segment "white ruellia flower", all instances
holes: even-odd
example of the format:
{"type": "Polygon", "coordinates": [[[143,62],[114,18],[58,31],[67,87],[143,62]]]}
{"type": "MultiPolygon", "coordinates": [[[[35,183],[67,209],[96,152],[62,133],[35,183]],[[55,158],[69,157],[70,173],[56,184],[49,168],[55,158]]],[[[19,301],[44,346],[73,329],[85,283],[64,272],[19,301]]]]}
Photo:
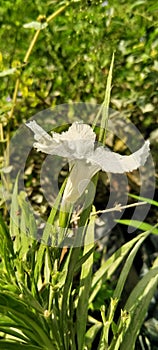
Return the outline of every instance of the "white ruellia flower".
{"type": "Polygon", "coordinates": [[[55,132],[51,132],[52,136],[51,136],[45,131],[34,121],[31,121],[26,124],[34,133],[34,137],[36,141],[33,145],[37,150],[52,155],[56,155],[64,157],[68,159],[70,172],[63,196],[63,202],[67,202],[74,203],[84,192],[91,179],[97,172],[101,170],[105,172],[118,173],[130,172],[144,165],[149,154],[149,141],[146,141],[140,149],[128,156],[123,156],[117,153],[114,153],[102,146],[95,147],[95,143],[96,135],[90,126],[81,122],[75,122],[69,127],[68,131],[59,134],[55,132]]]}

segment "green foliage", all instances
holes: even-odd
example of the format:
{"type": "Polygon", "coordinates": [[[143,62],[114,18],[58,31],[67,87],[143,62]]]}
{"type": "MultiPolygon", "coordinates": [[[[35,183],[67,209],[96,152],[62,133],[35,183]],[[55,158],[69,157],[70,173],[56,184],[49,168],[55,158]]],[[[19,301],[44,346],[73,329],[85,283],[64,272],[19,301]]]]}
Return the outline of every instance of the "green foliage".
{"type": "Polygon", "coordinates": [[[23,200],[23,192],[18,195],[18,182],[16,182],[14,188],[11,208],[12,218],[9,232],[1,217],[0,222],[1,247],[0,254],[2,259],[0,267],[0,312],[1,316],[0,331],[3,336],[0,340],[0,348],[14,349],[17,344],[17,349],[21,347],[33,349],[74,349],[92,349],[93,343],[100,330],[101,332],[98,350],[106,348],[110,350],[126,349],[128,342],[133,349],[139,331],[144,319],[150,301],[154,293],[157,283],[157,259],[153,267],[140,281],[131,293],[123,311],[119,310],[120,318],[116,324],[115,317],[115,312],[134,258],[143,241],[147,238],[152,230],[144,232],[125,244],[100,266],[98,270],[93,274],[93,266],[95,246],[93,242],[89,247],[86,241],[91,234],[91,241],[94,234],[94,216],[92,216],[86,232],[84,249],[80,247],[70,248],[64,264],[60,263],[61,249],[47,246],[37,242],[34,238],[29,235],[24,237],[24,230],[27,221],[28,233],[32,232],[32,220],[28,220],[29,215],[32,215],[28,204],[23,200]],[[99,317],[91,317],[92,306],[96,299],[102,285],[106,285],[123,261],[124,265],[116,286],[112,294],[106,297],[107,308],[105,310],[104,297],[102,298],[101,311],[102,322],[99,317]],[[19,208],[20,204],[21,214],[18,218],[18,226],[14,215],[19,208]],[[113,331],[113,337],[110,341],[109,332],[113,331]]]}
{"type": "MultiPolygon", "coordinates": [[[[15,0],[14,2],[6,1],[0,5],[1,42],[0,63],[1,95],[0,110],[0,132],[2,147],[5,145],[15,128],[39,110],[61,103],[73,101],[88,101],[100,103],[104,100],[103,105],[104,110],[102,122],[102,126],[107,127],[106,109],[109,104],[112,63],[104,99],[104,88],[113,51],[115,54],[115,62],[111,105],[133,119],[136,125],[141,125],[143,132],[149,126],[151,131],[156,123],[157,79],[158,62],[157,57],[157,13],[158,7],[154,0],[119,2],[110,0],[106,2],[82,0],[62,1],[29,1],[15,0]]],[[[135,343],[158,282],[158,262],[156,258],[153,266],[134,288],[122,310],[119,305],[125,283],[134,259],[141,245],[151,232],[157,235],[158,229],[146,223],[135,222],[129,223],[145,232],[125,244],[106,261],[101,261],[98,269],[94,274],[93,269],[96,247],[94,243],[87,245],[87,237],[91,236],[91,242],[94,235],[94,217],[90,215],[91,207],[86,208],[81,215],[79,225],[84,228],[76,238],[77,247],[69,249],[63,259],[64,249],[55,247],[55,222],[64,184],[60,191],[43,232],[42,241],[38,242],[36,222],[24,192],[18,192],[18,177],[12,195],[10,223],[9,228],[0,215],[0,345],[0,349],[59,350],[91,350],[97,338],[98,350],[134,349],[135,343]],[[111,285],[110,282],[118,268],[122,270],[116,285],[111,285]],[[51,230],[52,237],[51,246],[47,245],[51,230]],[[85,245],[81,249],[80,244],[83,237],[85,245]]],[[[61,214],[63,228],[67,228],[69,219],[61,214]]],[[[157,207],[157,202],[146,200],[157,207]]],[[[106,136],[100,133],[100,141],[106,136]]],[[[96,186],[97,175],[93,180],[96,186]]],[[[129,224],[125,219],[122,223],[129,224]]]]}
{"type": "MultiPolygon", "coordinates": [[[[156,226],[153,226],[145,222],[137,221],[139,220],[128,220],[124,219],[126,220],[118,220],[116,221],[124,225],[128,225],[133,227],[138,228],[143,231],[151,230],[152,228],[152,233],[154,234],[158,234],[157,224],[154,225],[156,226]]],[[[130,193],[130,197],[143,201],[152,205],[156,207],[158,206],[158,202],[157,201],[142,197],[139,197],[135,195],[131,195],[130,193]]]]}
{"type": "Polygon", "coordinates": [[[127,349],[127,345],[128,346],[133,350],[135,349],[135,344],[136,338],[139,332],[146,315],[150,301],[156,290],[158,281],[158,259],[156,259],[154,263],[153,267],[144,277],[138,284],[134,289],[130,296],[129,297],[127,302],[125,306],[125,309],[129,315],[130,321],[127,325],[127,329],[122,343],[120,349],[123,350],[127,349]],[[130,334],[132,334],[132,339],[130,335],[130,334]]]}
{"type": "MultiPolygon", "coordinates": [[[[21,122],[42,108],[47,108],[53,105],[70,101],[93,101],[101,103],[107,74],[112,52],[115,51],[115,64],[113,80],[112,100],[112,107],[118,110],[126,110],[126,114],[132,117],[137,125],[143,122],[142,129],[151,124],[151,112],[153,116],[153,125],[156,117],[157,91],[157,23],[156,6],[154,1],[150,0],[150,6],[148,1],[136,1],[120,2],[118,7],[118,1],[108,1],[106,5],[102,5],[103,1],[70,1],[70,5],[58,16],[47,24],[46,19],[54,12],[66,4],[66,1],[56,1],[44,2],[38,0],[34,3],[30,0],[25,3],[21,0],[17,0],[11,3],[7,1],[0,7],[1,41],[0,67],[1,71],[1,89],[2,93],[1,108],[2,122],[7,123],[6,109],[7,99],[12,98],[17,74],[20,79],[16,110],[17,121],[21,122]],[[34,34],[38,28],[42,29],[27,64],[25,65],[24,58],[34,34]],[[142,113],[146,113],[146,117],[142,122],[142,113]]],[[[10,108],[8,100],[8,113],[10,108]]]]}

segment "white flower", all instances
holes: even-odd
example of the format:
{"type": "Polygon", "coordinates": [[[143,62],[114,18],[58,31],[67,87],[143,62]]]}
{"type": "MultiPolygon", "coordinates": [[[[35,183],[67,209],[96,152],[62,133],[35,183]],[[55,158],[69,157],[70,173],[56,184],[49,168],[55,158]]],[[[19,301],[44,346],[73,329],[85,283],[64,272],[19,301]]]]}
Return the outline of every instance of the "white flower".
{"type": "Polygon", "coordinates": [[[145,164],[145,162],[149,154],[149,141],[146,141],[142,147],[139,150],[128,156],[124,156],[110,151],[102,146],[96,147],[95,149],[95,143],[96,135],[90,126],[81,122],[74,122],[67,131],[60,134],[52,132],[52,136],[48,135],[34,120],[26,124],[34,133],[34,137],[37,142],[34,143],[34,147],[38,150],[48,154],[61,156],[67,158],[69,162],[70,174],[65,189],[63,197],[63,202],[69,202],[74,203],[83,193],[91,179],[99,170],[107,172],[118,173],[130,172],[145,164]]]}

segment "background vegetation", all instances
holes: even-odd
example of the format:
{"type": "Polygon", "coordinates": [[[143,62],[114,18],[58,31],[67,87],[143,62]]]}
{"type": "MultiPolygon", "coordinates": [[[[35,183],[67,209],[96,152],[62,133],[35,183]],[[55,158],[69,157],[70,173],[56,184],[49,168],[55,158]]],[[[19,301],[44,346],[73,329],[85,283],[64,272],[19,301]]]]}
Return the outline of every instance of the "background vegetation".
{"type": "MultiPolygon", "coordinates": [[[[0,0],[0,20],[1,36],[0,59],[0,141],[0,163],[2,168],[6,146],[14,133],[22,123],[39,111],[56,105],[71,102],[91,102],[100,103],[104,100],[105,86],[112,55],[115,51],[115,59],[110,106],[130,118],[146,138],[150,137],[153,157],[157,164],[157,151],[158,59],[158,5],[154,0],[122,1],[101,1],[79,0],[65,1],[21,0],[7,1],[0,0]],[[52,14],[62,8],[62,12],[52,19],[52,14]],[[37,32],[38,36],[35,45],[30,46],[37,32]]],[[[65,259],[60,255],[61,251],[40,245],[34,240],[22,235],[22,231],[29,230],[34,236],[36,224],[27,207],[23,192],[19,197],[16,183],[12,200],[12,211],[15,221],[20,221],[20,228],[17,232],[12,219],[9,226],[3,198],[1,198],[1,212],[7,223],[0,216],[0,236],[3,243],[0,250],[0,309],[1,316],[0,327],[0,348],[5,350],[26,348],[31,349],[74,349],[77,343],[79,349],[94,349],[105,350],[105,346],[118,350],[124,336],[123,350],[133,340],[131,347],[136,343],[136,349],[156,349],[158,342],[156,331],[158,316],[156,305],[157,268],[157,244],[149,239],[148,229],[152,230],[156,220],[157,203],[153,202],[154,208],[148,220],[152,226],[142,225],[142,231],[147,231],[126,244],[115,254],[105,262],[105,252],[94,246],[76,251],[68,251],[65,259]],[[139,258],[136,269],[132,267],[139,248],[146,238],[148,243],[144,246],[141,261],[149,271],[140,282],[139,258]],[[150,299],[154,296],[155,314],[151,309],[150,299]],[[64,339],[63,330],[72,334],[70,338],[64,339]],[[128,274],[133,277],[129,279],[130,291],[125,283],[128,274]],[[130,286],[137,272],[136,286],[130,286]],[[150,303],[150,308],[146,322],[141,330],[150,303]],[[15,213],[15,209],[23,214],[19,217],[15,213]],[[141,316],[137,318],[137,311],[141,310],[141,316]],[[64,297],[68,305],[64,306],[64,297]],[[119,266],[124,262],[124,269],[119,266]],[[149,270],[154,260],[153,268],[149,270]],[[139,309],[137,303],[140,299],[139,309]],[[124,311],[120,311],[124,306],[124,311]]],[[[116,227],[106,247],[108,256],[118,248],[116,242],[124,243],[125,235],[116,227]]],[[[137,184],[134,178],[131,188],[136,192],[137,184]]],[[[117,147],[118,152],[122,151],[120,143],[117,147]]]]}
{"type": "Polygon", "coordinates": [[[1,40],[0,68],[3,76],[7,69],[18,68],[13,74],[1,78],[1,121],[4,125],[7,123],[8,115],[11,106],[16,77],[21,77],[16,109],[16,121],[13,117],[12,123],[20,123],[38,111],[56,104],[72,101],[95,101],[100,104],[103,100],[107,74],[113,50],[115,53],[115,65],[113,75],[113,85],[111,106],[115,109],[125,112],[128,116],[132,117],[135,123],[147,134],[155,128],[156,118],[156,107],[158,102],[157,91],[158,51],[157,53],[158,41],[157,15],[158,5],[153,0],[145,1],[103,1],[70,1],[70,5],[58,16],[48,23],[47,27],[41,30],[39,37],[26,65],[24,59],[27,50],[35,32],[34,28],[25,28],[24,25],[38,20],[45,24],[45,15],[48,19],[51,14],[64,5],[64,1],[46,1],[37,0],[33,2],[29,0],[25,2],[17,0],[1,2],[0,12],[1,40]]]}

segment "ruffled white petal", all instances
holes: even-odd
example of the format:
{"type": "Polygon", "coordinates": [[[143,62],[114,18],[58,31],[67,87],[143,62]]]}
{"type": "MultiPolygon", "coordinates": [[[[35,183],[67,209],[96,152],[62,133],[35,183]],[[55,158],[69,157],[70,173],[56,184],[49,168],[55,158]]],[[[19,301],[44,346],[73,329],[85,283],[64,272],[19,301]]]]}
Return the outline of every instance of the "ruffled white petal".
{"type": "Polygon", "coordinates": [[[30,121],[29,123],[26,123],[26,126],[30,128],[34,133],[34,139],[39,142],[35,142],[33,145],[37,150],[38,151],[44,152],[44,153],[52,155],[58,155],[63,157],[70,158],[72,155],[72,150],[71,152],[67,144],[63,144],[63,142],[60,142],[60,134],[54,133],[53,134],[54,137],[52,137],[41,127],[34,121],[30,121]]]}
{"type": "Polygon", "coordinates": [[[144,165],[149,154],[149,141],[146,141],[142,147],[137,151],[129,156],[123,156],[108,150],[103,147],[99,147],[94,150],[94,144],[96,136],[91,127],[83,123],[76,122],[65,132],[58,134],[52,131],[52,137],[34,121],[32,121],[26,124],[34,133],[34,137],[37,142],[34,143],[34,147],[39,151],[52,155],[56,155],[68,158],[69,162],[70,172],[63,196],[63,203],[74,203],[82,195],[93,176],[100,170],[107,172],[118,173],[130,172],[144,165]]]}
{"type": "Polygon", "coordinates": [[[90,160],[92,164],[97,164],[100,168],[102,171],[114,173],[119,173],[130,172],[144,165],[146,161],[149,154],[150,149],[149,146],[149,141],[146,141],[142,147],[139,150],[128,156],[123,156],[105,149],[102,147],[97,148],[94,152],[92,157],[89,158],[89,162],[90,160]]]}
{"type": "Polygon", "coordinates": [[[63,148],[69,150],[69,159],[81,159],[85,158],[94,151],[94,144],[96,136],[96,134],[95,134],[90,126],[81,122],[75,122],[69,127],[68,131],[57,134],[53,132],[52,133],[53,139],[59,142],[63,145],[63,148]]]}
{"type": "Polygon", "coordinates": [[[29,123],[26,123],[26,126],[30,128],[34,133],[34,137],[36,141],[44,142],[51,141],[52,139],[52,137],[41,127],[34,121],[30,121],[29,123]]]}
{"type": "Polygon", "coordinates": [[[65,141],[65,140],[69,141],[70,139],[75,141],[76,139],[81,140],[86,140],[87,142],[87,138],[94,144],[96,136],[92,129],[89,125],[85,124],[82,122],[75,122],[69,127],[68,131],[64,132],[63,132],[60,134],[59,134],[52,132],[52,133],[54,136],[54,138],[57,137],[57,139],[61,141],[65,141]]]}
{"type": "Polygon", "coordinates": [[[47,154],[56,155],[68,158],[69,160],[80,159],[86,159],[89,155],[93,153],[94,149],[94,144],[96,135],[95,134],[90,126],[82,123],[76,122],[73,123],[69,130],[60,134],[56,133],[57,132],[52,132],[52,137],[45,132],[34,120],[26,124],[34,133],[34,137],[37,142],[32,145],[39,151],[41,151],[47,154]]]}

